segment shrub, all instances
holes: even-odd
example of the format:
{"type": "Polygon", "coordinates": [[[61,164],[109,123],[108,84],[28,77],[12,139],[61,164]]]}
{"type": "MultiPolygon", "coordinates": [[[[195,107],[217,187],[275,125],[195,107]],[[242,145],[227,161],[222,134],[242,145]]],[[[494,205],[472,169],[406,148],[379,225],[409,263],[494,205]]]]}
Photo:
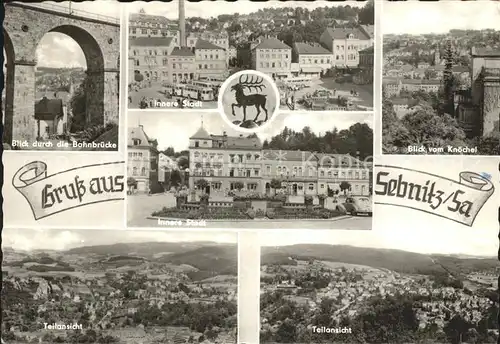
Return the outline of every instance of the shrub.
{"type": "Polygon", "coordinates": [[[249,219],[254,219],[256,215],[256,214],[255,210],[251,209],[248,209],[245,213],[249,219]]]}
{"type": "Polygon", "coordinates": [[[191,210],[190,212],[189,210],[188,217],[190,219],[200,219],[201,217],[201,213],[199,211],[195,210],[191,210]]]}
{"type": "Polygon", "coordinates": [[[272,210],[267,210],[266,215],[269,219],[274,219],[275,217],[275,212],[272,210]]]}

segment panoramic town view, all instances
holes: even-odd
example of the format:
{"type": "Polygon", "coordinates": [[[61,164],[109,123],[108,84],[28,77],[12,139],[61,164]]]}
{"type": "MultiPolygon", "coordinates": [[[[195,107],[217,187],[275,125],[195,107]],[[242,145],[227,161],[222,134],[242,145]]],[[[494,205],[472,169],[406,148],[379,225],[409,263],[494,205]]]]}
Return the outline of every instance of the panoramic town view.
{"type": "Polygon", "coordinates": [[[484,255],[488,252],[495,255],[497,248],[484,238],[482,248],[489,247],[491,251],[475,249],[468,235],[462,235],[462,247],[467,248],[468,254],[462,254],[442,236],[441,252],[432,253],[428,252],[428,235],[422,235],[414,243],[404,239],[399,245],[372,230],[361,236],[349,231],[336,231],[328,236],[305,233],[286,239],[281,235],[262,234],[260,319],[261,323],[260,343],[492,343],[497,343],[498,335],[497,316],[498,312],[497,295],[499,267],[497,257],[484,255]]]}
{"type": "Polygon", "coordinates": [[[2,109],[4,128],[3,149],[82,151],[118,151],[119,95],[120,14],[119,3],[102,2],[99,7],[90,2],[73,4],[69,2],[32,4],[12,2],[7,4],[4,26],[4,63],[5,87],[2,91],[2,109]],[[18,23],[14,18],[26,18],[31,23],[40,27],[28,45],[23,35],[30,27],[18,23]]]}
{"type": "Polygon", "coordinates": [[[372,165],[373,143],[372,115],[364,113],[336,116],[316,113],[306,117],[299,113],[281,114],[262,132],[244,135],[230,127],[217,113],[199,114],[190,113],[188,122],[185,114],[150,113],[146,117],[140,112],[129,112],[127,177],[128,191],[128,225],[141,227],[185,225],[233,229],[236,221],[239,227],[262,228],[371,229],[372,203],[372,165]]]}
{"type": "Polygon", "coordinates": [[[500,11],[496,2],[456,2],[444,1],[431,3],[411,2],[387,2],[384,6],[384,24],[383,111],[383,152],[389,154],[467,154],[500,155],[500,103],[499,99],[500,89],[500,11]],[[423,25],[420,18],[429,18],[431,25],[423,25]],[[414,14],[421,13],[422,17],[414,14]]]}
{"type": "Polygon", "coordinates": [[[2,343],[111,343],[124,344],[183,343],[236,343],[237,315],[237,234],[214,232],[197,233],[100,230],[4,230],[2,232],[2,324],[1,335],[2,343]]]}
{"type": "Polygon", "coordinates": [[[245,1],[237,3],[225,2],[200,10],[199,4],[181,1],[167,3],[153,2],[136,2],[130,5],[129,18],[129,54],[128,58],[129,108],[217,108],[217,101],[220,87],[227,77],[239,71],[251,69],[262,72],[273,78],[279,88],[282,108],[289,110],[327,110],[360,111],[373,109],[374,43],[374,1],[361,2],[351,1],[340,3],[321,1],[306,3],[284,3],[275,1],[263,3],[245,1]]]}

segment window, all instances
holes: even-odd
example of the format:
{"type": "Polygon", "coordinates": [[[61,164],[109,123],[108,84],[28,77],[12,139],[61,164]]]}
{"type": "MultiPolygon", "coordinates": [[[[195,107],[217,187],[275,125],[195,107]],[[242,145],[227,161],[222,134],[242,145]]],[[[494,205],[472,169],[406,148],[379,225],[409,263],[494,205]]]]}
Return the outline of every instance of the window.
{"type": "Polygon", "coordinates": [[[235,172],[234,168],[232,169],[230,169],[229,177],[230,175],[230,177],[234,177],[234,172],[235,172]]]}
{"type": "Polygon", "coordinates": [[[321,170],[320,175],[322,177],[326,176],[325,175],[325,174],[324,170],[321,170]]]}
{"type": "Polygon", "coordinates": [[[146,171],[145,167],[142,167],[141,171],[141,175],[144,176],[146,175],[146,171]]]}
{"type": "Polygon", "coordinates": [[[312,183],[310,183],[308,187],[308,188],[310,191],[314,191],[314,184],[312,183]]]}
{"type": "Polygon", "coordinates": [[[137,167],[133,167],[133,175],[137,175],[137,167]]]}
{"type": "Polygon", "coordinates": [[[255,177],[259,176],[259,169],[254,169],[254,176],[257,176],[255,177]]]}
{"type": "Polygon", "coordinates": [[[271,174],[271,167],[272,166],[268,165],[266,167],[266,172],[268,175],[271,174]]]}
{"type": "Polygon", "coordinates": [[[195,147],[199,147],[199,141],[195,141],[195,147]]]}
{"type": "Polygon", "coordinates": [[[246,171],[246,177],[249,177],[247,178],[251,177],[251,171],[252,170],[248,169],[246,171]]]}

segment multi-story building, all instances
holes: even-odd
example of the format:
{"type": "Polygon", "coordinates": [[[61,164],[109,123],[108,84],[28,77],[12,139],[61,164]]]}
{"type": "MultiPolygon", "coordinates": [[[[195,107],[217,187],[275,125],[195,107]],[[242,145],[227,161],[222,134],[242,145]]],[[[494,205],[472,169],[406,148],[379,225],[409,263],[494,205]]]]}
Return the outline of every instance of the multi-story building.
{"type": "Polygon", "coordinates": [[[359,67],[360,71],[355,77],[354,81],[358,84],[372,84],[374,77],[374,47],[372,46],[359,51],[359,67]]]}
{"type": "Polygon", "coordinates": [[[227,64],[228,60],[226,54],[226,50],[208,41],[199,38],[194,49],[195,55],[195,60],[197,67],[197,73],[196,78],[201,78],[214,77],[223,78],[227,72],[227,64]]]}
{"type": "Polygon", "coordinates": [[[200,39],[207,41],[227,51],[229,48],[229,37],[227,33],[223,32],[202,31],[204,32],[191,32],[187,38],[186,43],[187,47],[193,48],[197,46],[197,41],[200,39]]]}
{"type": "Polygon", "coordinates": [[[333,54],[318,44],[306,44],[308,43],[296,42],[293,47],[292,57],[294,62],[299,64],[299,76],[310,76],[316,78],[321,77],[326,71],[332,67],[333,54]]]}
{"type": "Polygon", "coordinates": [[[401,90],[405,90],[411,92],[417,91],[432,92],[437,93],[442,84],[440,80],[435,80],[415,79],[401,79],[401,90]]]}
{"type": "Polygon", "coordinates": [[[156,81],[164,81],[168,80],[169,70],[168,57],[174,50],[175,44],[172,38],[168,37],[139,37],[129,39],[129,69],[132,69],[133,73],[139,72],[144,76],[145,80],[156,81]]]}
{"type": "Polygon", "coordinates": [[[359,27],[357,28],[327,28],[320,37],[320,41],[327,49],[333,53],[333,65],[339,67],[357,67],[359,64],[359,56],[358,52],[373,45],[373,39],[365,29],[359,27]]]}
{"type": "Polygon", "coordinates": [[[262,72],[267,74],[275,79],[281,79],[289,77],[290,73],[292,54],[292,48],[276,38],[265,38],[260,40],[260,43],[255,46],[251,51],[252,65],[252,69],[262,72]]]}
{"type": "Polygon", "coordinates": [[[182,48],[176,47],[168,57],[168,70],[169,74],[168,78],[169,82],[173,83],[180,82],[185,82],[196,79],[197,68],[195,54],[191,49],[186,47],[182,48]]]}
{"type": "Polygon", "coordinates": [[[168,170],[178,170],[179,168],[176,159],[166,155],[165,153],[161,152],[158,157],[158,163],[159,169],[168,170]]]}
{"type": "Polygon", "coordinates": [[[170,37],[174,39],[175,44],[179,44],[179,32],[177,24],[174,23],[166,18],[167,17],[146,14],[142,9],[139,13],[131,13],[129,17],[129,38],[144,37],[170,37]]]}
{"type": "Polygon", "coordinates": [[[190,169],[189,184],[192,189],[199,189],[200,183],[196,182],[203,179],[208,182],[203,192],[214,194],[224,194],[231,190],[241,188],[245,190],[269,194],[272,190],[273,179],[281,182],[281,186],[291,195],[310,195],[327,194],[329,190],[333,191],[340,190],[340,183],[345,182],[349,183],[352,195],[369,195],[371,191],[371,166],[349,155],[329,154],[321,154],[305,151],[264,150],[258,136],[246,136],[233,137],[226,134],[220,135],[209,134],[202,126],[190,139],[190,169]]]}
{"type": "Polygon", "coordinates": [[[477,109],[476,114],[476,133],[482,136],[490,135],[499,131],[500,113],[500,51],[494,50],[477,48],[473,47],[471,50],[472,66],[471,81],[472,91],[471,107],[477,109]]]}
{"type": "Polygon", "coordinates": [[[128,128],[128,152],[127,173],[128,177],[134,178],[137,183],[137,190],[140,192],[149,192],[153,184],[158,182],[158,156],[157,141],[148,137],[144,130],[143,126],[139,124],[139,127],[128,128]]]}

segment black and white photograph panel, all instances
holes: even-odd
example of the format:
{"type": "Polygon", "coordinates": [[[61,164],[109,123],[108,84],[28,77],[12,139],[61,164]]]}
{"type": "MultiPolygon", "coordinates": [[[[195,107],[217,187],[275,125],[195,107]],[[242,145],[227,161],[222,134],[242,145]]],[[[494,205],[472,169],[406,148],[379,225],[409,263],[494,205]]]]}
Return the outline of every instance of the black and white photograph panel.
{"type": "Polygon", "coordinates": [[[372,193],[373,115],[365,112],[359,113],[298,113],[278,114],[272,123],[261,131],[252,133],[237,131],[216,113],[169,114],[157,112],[129,111],[128,118],[127,202],[128,225],[134,227],[174,227],[253,228],[372,229],[372,193]]]}
{"type": "Polygon", "coordinates": [[[41,2],[37,3],[9,2],[5,5],[5,18],[3,23],[4,49],[3,70],[5,77],[5,87],[2,91],[2,117],[4,125],[3,148],[10,150],[92,151],[118,151],[120,46],[120,3],[100,0],[91,2],[41,2]]]}
{"type": "Polygon", "coordinates": [[[261,252],[260,343],[442,343],[497,343],[498,335],[497,315],[498,311],[498,241],[488,235],[480,236],[468,230],[426,228],[410,233],[394,226],[389,230],[376,230],[360,233],[355,231],[315,232],[305,231],[292,236],[277,232],[261,232],[261,252]]]}
{"type": "Polygon", "coordinates": [[[346,1],[282,2],[278,1],[260,2],[243,1],[233,2],[202,3],[179,0],[167,3],[157,2],[135,2],[128,5],[129,19],[129,49],[128,66],[129,108],[177,108],[192,109],[200,108],[215,109],[221,84],[231,75],[240,71],[251,69],[267,74],[273,79],[280,91],[281,108],[289,110],[333,110],[360,111],[373,109],[374,43],[374,1],[346,1]]]}
{"type": "Polygon", "coordinates": [[[500,155],[500,4],[495,1],[446,1],[432,2],[402,1],[390,2],[383,3],[383,87],[382,91],[383,103],[383,154],[500,155]]]}
{"type": "Polygon", "coordinates": [[[3,252],[1,301],[2,309],[2,343],[107,343],[128,344],[185,343],[236,343],[237,315],[237,237],[235,233],[213,232],[176,232],[109,230],[37,230],[9,229],[2,232],[2,248],[3,252]]]}

